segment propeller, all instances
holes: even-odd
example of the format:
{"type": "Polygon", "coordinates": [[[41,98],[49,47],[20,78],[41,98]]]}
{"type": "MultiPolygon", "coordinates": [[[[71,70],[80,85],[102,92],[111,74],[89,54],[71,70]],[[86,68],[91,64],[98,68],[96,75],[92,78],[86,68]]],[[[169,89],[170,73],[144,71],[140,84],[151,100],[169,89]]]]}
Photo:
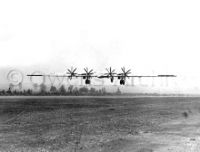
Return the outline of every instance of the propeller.
{"type": "Polygon", "coordinates": [[[126,67],[122,67],[121,69],[123,73],[124,76],[127,77],[129,77],[127,76],[131,73],[131,69],[130,69],[126,71],[125,68],[126,67]]]}
{"type": "Polygon", "coordinates": [[[88,68],[84,68],[84,72],[85,71],[87,76],[89,76],[93,74],[94,74],[93,69],[89,70],[88,68]]]}
{"type": "Polygon", "coordinates": [[[76,67],[75,70],[72,66],[71,69],[67,69],[68,72],[66,73],[69,74],[70,79],[72,79],[73,75],[74,77],[78,74],[76,73],[75,73],[77,69],[76,67]]]}
{"type": "Polygon", "coordinates": [[[106,68],[107,73],[104,73],[108,76],[113,76],[115,73],[116,75],[115,70],[115,69],[112,70],[111,66],[108,70],[108,68],[106,68]]]}

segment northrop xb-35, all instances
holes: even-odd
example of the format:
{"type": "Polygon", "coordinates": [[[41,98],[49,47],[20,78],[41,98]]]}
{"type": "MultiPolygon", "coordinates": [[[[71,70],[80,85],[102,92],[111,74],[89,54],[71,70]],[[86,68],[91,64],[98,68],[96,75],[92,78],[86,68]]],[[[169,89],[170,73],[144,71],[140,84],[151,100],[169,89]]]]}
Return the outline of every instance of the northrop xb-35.
{"type": "Polygon", "coordinates": [[[125,85],[126,79],[126,78],[135,77],[139,78],[146,77],[176,77],[176,75],[171,75],[167,74],[167,75],[162,74],[158,75],[129,75],[131,74],[131,70],[130,69],[126,71],[125,67],[123,67],[121,68],[122,72],[121,73],[117,73],[116,74],[115,69],[110,68],[106,68],[106,73],[105,73],[101,75],[94,75],[95,71],[94,73],[93,69],[89,70],[88,68],[84,68],[84,73],[79,74],[77,73],[76,72],[77,68],[70,67],[72,68],[67,70],[66,74],[57,75],[55,74],[29,74],[26,76],[31,76],[29,77],[36,76],[41,76],[58,77],[68,77],[70,81],[73,78],[81,78],[85,79],[85,84],[91,84],[91,78],[97,78],[101,79],[106,78],[110,79],[111,83],[114,81],[114,78],[118,78],[116,79],[120,80],[120,85],[125,85]]]}

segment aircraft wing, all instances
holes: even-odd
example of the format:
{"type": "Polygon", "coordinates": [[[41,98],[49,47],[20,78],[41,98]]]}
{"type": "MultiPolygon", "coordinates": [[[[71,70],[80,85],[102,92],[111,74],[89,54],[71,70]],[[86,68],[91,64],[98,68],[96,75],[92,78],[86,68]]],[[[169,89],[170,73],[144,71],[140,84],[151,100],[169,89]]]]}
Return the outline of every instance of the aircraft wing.
{"type": "MultiPolygon", "coordinates": [[[[56,75],[52,74],[54,75],[48,74],[28,74],[27,76],[33,77],[31,76],[39,77],[43,76],[54,77],[70,77],[72,76],[67,75],[56,75]]],[[[73,76],[72,77],[76,77],[77,76],[73,76]]]]}
{"type": "Polygon", "coordinates": [[[157,75],[157,77],[178,77],[175,75],[157,75]]]}
{"type": "MultiPolygon", "coordinates": [[[[74,76],[66,75],[58,75],[52,74],[54,75],[50,74],[29,74],[26,76],[34,76],[38,77],[42,76],[55,77],[86,77],[88,76],[87,75],[78,75],[74,76]]],[[[137,78],[146,77],[176,77],[176,75],[134,75],[130,76],[125,76],[128,77],[139,77],[137,78]]],[[[91,75],[89,76],[88,77],[106,78],[117,77],[125,77],[122,75],[118,75],[110,76],[106,75],[108,76],[104,75],[99,76],[95,75],[91,75]]]]}
{"type": "Polygon", "coordinates": [[[126,76],[129,77],[139,77],[137,78],[146,77],[176,77],[176,75],[135,75],[131,76],[126,76]]]}
{"type": "Polygon", "coordinates": [[[98,78],[105,78],[118,77],[134,77],[138,78],[147,77],[176,77],[176,75],[135,75],[129,76],[117,75],[111,76],[107,76],[101,75],[103,76],[98,76],[98,78]]]}
{"type": "Polygon", "coordinates": [[[83,75],[79,75],[74,77],[99,77],[96,75],[89,75],[91,76],[83,75]]]}
{"type": "MultiPolygon", "coordinates": [[[[56,75],[52,74],[54,75],[50,74],[28,74],[27,76],[33,77],[31,76],[40,77],[44,76],[53,77],[84,77],[87,75],[78,75],[74,76],[66,75],[56,75]]],[[[92,76],[87,76],[90,77],[99,77],[95,75],[90,75],[92,76]]]]}
{"type": "MultiPolygon", "coordinates": [[[[110,78],[112,76],[108,76],[103,75],[99,76],[97,77],[99,78],[110,78]]],[[[114,76],[113,75],[113,77],[114,77],[114,76]]]]}
{"type": "Polygon", "coordinates": [[[146,77],[176,77],[176,75],[135,75],[131,76],[126,76],[129,77],[139,77],[137,78],[146,77]]]}

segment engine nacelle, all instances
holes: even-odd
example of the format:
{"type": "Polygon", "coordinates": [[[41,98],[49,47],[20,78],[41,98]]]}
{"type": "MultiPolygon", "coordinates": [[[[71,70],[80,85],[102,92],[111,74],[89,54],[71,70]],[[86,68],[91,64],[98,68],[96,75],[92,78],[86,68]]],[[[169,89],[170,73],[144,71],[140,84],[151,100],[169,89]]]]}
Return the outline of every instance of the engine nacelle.
{"type": "Polygon", "coordinates": [[[118,75],[118,79],[121,79],[120,75],[119,77],[118,75]]]}
{"type": "Polygon", "coordinates": [[[92,82],[88,79],[86,79],[85,82],[85,84],[90,84],[92,82]]]}
{"type": "Polygon", "coordinates": [[[83,76],[83,79],[86,79],[86,76],[83,76]]]}
{"type": "Polygon", "coordinates": [[[121,79],[120,81],[120,85],[125,85],[125,80],[121,79]]]}

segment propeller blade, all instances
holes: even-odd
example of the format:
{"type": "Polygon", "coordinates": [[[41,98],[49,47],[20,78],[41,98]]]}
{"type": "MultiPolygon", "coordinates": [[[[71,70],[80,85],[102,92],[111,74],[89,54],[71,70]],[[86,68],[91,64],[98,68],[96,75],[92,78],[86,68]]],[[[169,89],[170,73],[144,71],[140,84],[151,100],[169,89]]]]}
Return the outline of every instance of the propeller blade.
{"type": "Polygon", "coordinates": [[[109,71],[106,67],[106,70],[109,74],[109,71]]]}
{"type": "Polygon", "coordinates": [[[114,68],[112,71],[113,75],[115,71],[115,70],[114,68]]]}
{"type": "Polygon", "coordinates": [[[93,72],[93,70],[92,68],[89,72],[89,73],[93,72]]]}
{"type": "Polygon", "coordinates": [[[126,70],[126,74],[130,74],[131,72],[130,73],[131,69],[130,68],[127,72],[126,70]]]}
{"type": "Polygon", "coordinates": [[[84,68],[85,72],[88,73],[88,69],[86,68],[84,68]]]}
{"type": "Polygon", "coordinates": [[[125,71],[125,67],[123,67],[120,69],[124,72],[122,73],[127,73],[125,71]]]}
{"type": "Polygon", "coordinates": [[[77,69],[76,67],[73,71],[73,74],[77,69]]]}
{"type": "Polygon", "coordinates": [[[70,69],[67,69],[70,74],[71,74],[71,73],[70,69]]]}

